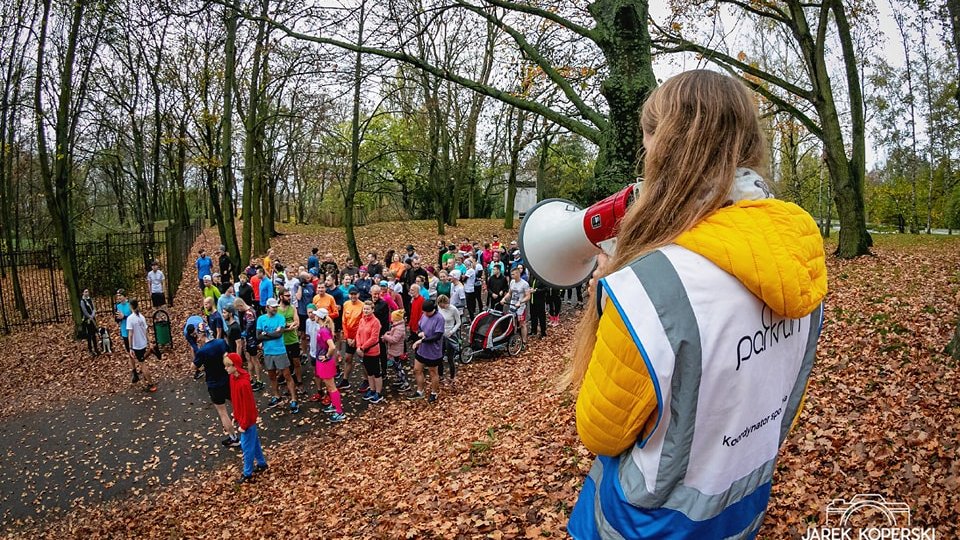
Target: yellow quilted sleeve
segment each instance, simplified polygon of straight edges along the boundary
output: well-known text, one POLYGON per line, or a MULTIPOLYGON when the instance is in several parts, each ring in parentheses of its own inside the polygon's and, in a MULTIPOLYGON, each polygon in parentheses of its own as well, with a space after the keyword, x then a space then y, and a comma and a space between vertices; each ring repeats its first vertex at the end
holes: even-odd
POLYGON ((655 389, 646 365, 630 335, 620 314, 613 306, 609 305, 600 318, 596 343, 585 378, 578 397, 576 407, 577 428, 580 438, 588 449, 598 455, 616 456, 635 444, 653 414, 654 419, 657 406, 655 389))

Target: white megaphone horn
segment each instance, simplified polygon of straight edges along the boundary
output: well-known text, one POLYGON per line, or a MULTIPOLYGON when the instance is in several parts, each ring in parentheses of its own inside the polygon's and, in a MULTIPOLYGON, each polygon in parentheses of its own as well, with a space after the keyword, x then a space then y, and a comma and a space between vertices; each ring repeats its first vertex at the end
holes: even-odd
POLYGON ((547 286, 559 288, 574 287, 588 280, 597 264, 597 257, 602 251, 612 255, 615 249, 618 226, 630 205, 638 195, 643 182, 636 182, 584 210, 572 202, 564 199, 547 199, 536 204, 525 216, 520 226, 518 241, 522 256, 528 270, 547 286))

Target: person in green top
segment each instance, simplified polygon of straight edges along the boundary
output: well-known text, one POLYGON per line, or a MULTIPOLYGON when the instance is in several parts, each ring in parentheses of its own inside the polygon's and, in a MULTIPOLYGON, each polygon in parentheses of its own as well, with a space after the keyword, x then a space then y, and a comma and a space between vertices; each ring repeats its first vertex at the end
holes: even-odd
POLYGON ((441 256, 441 267, 446 267, 449 260, 454 259, 457 253, 455 245, 452 244, 447 247, 447 252, 441 256))
POLYGON ((286 323, 282 337, 287 356, 294 367, 293 372, 294 382, 303 392, 302 385, 301 350, 298 335, 299 318, 296 310, 293 306, 291 300, 291 292, 282 287, 278 287, 278 294, 280 302, 277 313, 284 317, 286 323))
POLYGON ((211 276, 206 274, 203 278, 203 296, 211 298, 216 302, 220 298, 221 294, 218 288, 213 285, 211 276))
POLYGON ((445 270, 441 270, 439 274, 439 281, 436 286, 437 298, 441 295, 447 296, 449 299, 450 295, 452 286, 449 276, 448 272, 445 270))

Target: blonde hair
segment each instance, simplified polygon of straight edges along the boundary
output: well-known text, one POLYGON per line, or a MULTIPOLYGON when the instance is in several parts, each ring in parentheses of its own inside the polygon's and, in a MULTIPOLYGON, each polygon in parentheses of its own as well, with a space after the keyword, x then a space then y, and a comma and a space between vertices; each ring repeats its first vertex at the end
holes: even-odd
MULTIPOLYGON (((644 104, 640 122, 644 133, 645 156, 643 189, 619 225, 616 251, 606 268, 606 275, 619 270, 646 253, 667 245, 706 217, 727 204, 737 167, 747 167, 761 172, 766 160, 765 140, 759 122, 757 107, 750 91, 736 79, 713 71, 695 70, 673 76, 652 92, 644 104)), ((596 302, 590 302, 575 335, 572 361, 562 381, 563 386, 578 389, 584 378, 594 349, 599 319, 596 302)))
POLYGON ((335 329, 335 325, 332 318, 328 315, 328 316, 323 318, 317 317, 318 324, 326 328, 334 335, 335 329))
POLYGON ((448 296, 442 294, 437 297, 436 301, 437 305, 444 303, 449 304, 450 300, 448 296))

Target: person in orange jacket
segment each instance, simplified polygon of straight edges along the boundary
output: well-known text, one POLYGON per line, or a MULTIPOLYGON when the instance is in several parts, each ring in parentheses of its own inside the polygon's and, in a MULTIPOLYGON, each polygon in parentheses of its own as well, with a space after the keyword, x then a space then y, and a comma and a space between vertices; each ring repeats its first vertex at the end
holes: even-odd
MULTIPOLYGON (((349 379, 353 366, 353 358, 357 351, 356 336, 363 313, 364 303, 359 300, 359 290, 355 287, 351 287, 348 291, 348 300, 344 302, 342 309, 342 321, 343 335, 345 342, 345 353, 342 358, 341 364, 342 381, 337 385, 341 388, 349 388, 349 379)), ((366 392, 369 388, 367 381, 364 381, 359 389, 360 392, 366 392)))

